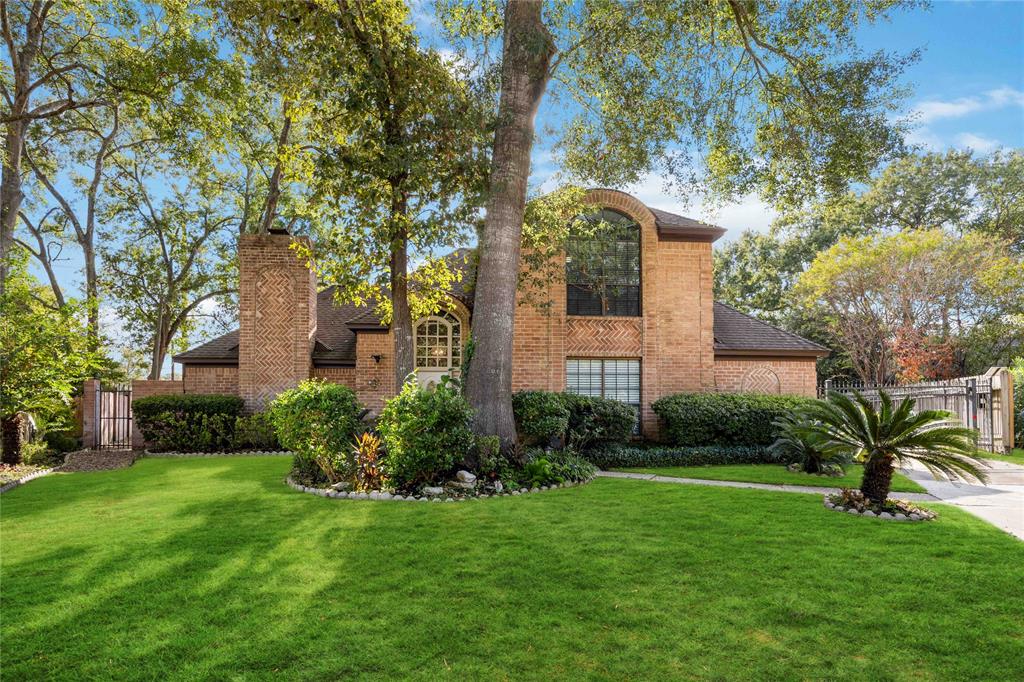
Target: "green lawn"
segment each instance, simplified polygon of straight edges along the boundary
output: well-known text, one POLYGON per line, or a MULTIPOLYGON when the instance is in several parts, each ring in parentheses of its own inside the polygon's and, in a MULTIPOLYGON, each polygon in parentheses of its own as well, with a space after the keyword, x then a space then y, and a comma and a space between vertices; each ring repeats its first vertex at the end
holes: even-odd
MULTIPOLYGON (((863 467, 858 464, 848 465, 844 476, 835 478, 814 476, 799 472, 789 472, 784 465, 760 464, 756 465, 717 465, 618 469, 615 470, 708 480, 725 480, 771 484, 783 484, 809 486, 840 487, 859 487, 861 482, 863 467)), ((915 482, 899 474, 894 474, 892 482, 892 490, 898 492, 925 492, 924 488, 915 482)))
POLYGON ((997 454, 986 452, 980 452, 978 456, 982 458, 996 460, 1018 464, 1024 467, 1024 449, 1017 448, 1012 450, 1010 454, 997 454))
POLYGON ((587 486, 520 497, 434 504, 332 500, 298 493, 281 484, 289 463, 283 458, 199 459, 143 459, 127 470, 45 477, 2 496, 0 551, 4 679, 465 679, 804 679, 891 680, 1020 679, 1024 676, 1024 544, 958 509, 943 507, 938 522, 901 524, 828 512, 816 496, 604 479, 587 486))

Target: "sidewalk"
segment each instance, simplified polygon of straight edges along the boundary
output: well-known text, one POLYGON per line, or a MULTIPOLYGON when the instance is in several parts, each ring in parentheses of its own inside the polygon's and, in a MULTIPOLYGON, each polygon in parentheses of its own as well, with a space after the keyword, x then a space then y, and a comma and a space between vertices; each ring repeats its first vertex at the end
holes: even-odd
POLYGON ((988 485, 983 485, 977 482, 937 480, 921 465, 915 462, 911 467, 904 468, 901 472, 925 488, 929 494, 942 501, 959 507, 1024 541, 1024 467, 1006 462, 991 460, 985 460, 990 465, 988 485))

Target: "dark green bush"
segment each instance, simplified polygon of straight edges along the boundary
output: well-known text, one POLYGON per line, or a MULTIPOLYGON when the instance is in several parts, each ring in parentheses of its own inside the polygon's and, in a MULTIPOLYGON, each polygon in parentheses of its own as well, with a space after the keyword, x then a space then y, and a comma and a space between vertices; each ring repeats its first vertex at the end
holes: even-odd
POLYGON ((78 437, 71 433, 66 431, 47 431, 43 437, 48 447, 56 453, 65 453, 80 449, 80 441, 78 437))
POLYGON ((659 399, 652 406, 664 424, 663 435, 668 442, 674 445, 687 447, 717 445, 767 446, 775 440, 774 421, 780 417, 798 410, 814 402, 810 398, 778 395, 731 393, 682 393, 659 399))
POLYGON ((586 452, 583 457, 601 469, 636 467, 693 466, 702 465, 782 463, 782 459, 766 447, 758 446, 715 446, 693 447, 651 446, 608 445, 586 452))
POLYGON ((577 449, 590 447, 609 442, 627 442, 633 437, 637 416, 635 408, 615 400, 598 397, 540 391, 524 391, 513 395, 513 406, 519 434, 526 444, 546 444, 552 440, 562 439, 577 449))
POLYGON ((133 401, 132 408, 134 420, 147 443, 153 449, 167 451, 199 452, 228 450, 232 448, 236 420, 244 404, 238 396, 186 394, 182 395, 152 396, 133 401))
POLYGON ((322 470, 324 478, 332 483, 342 479, 351 479, 354 475, 354 456, 351 448, 356 436, 363 430, 359 418, 361 409, 354 392, 345 386, 316 380, 305 380, 295 388, 284 391, 275 398, 267 412, 281 445, 295 453, 296 469, 308 473, 315 465, 322 470))
POLYGON ((569 409, 561 394, 551 392, 531 390, 518 392, 513 395, 513 406, 518 434, 525 444, 547 444, 552 440, 564 438, 569 422, 569 409))
POLYGON ((259 412, 251 415, 236 417, 233 446, 235 450, 249 450, 272 451, 280 450, 281 446, 276 434, 274 426, 267 412, 259 412))
POLYGON ((400 490, 408 490, 422 484, 437 482, 465 459, 475 444, 471 428, 472 411, 455 385, 442 379, 441 384, 432 389, 422 389, 414 382, 406 383, 399 394, 387 402, 377 421, 377 428, 387 449, 381 468, 389 484, 400 490))
POLYGON ((625 443, 632 439, 637 420, 636 408, 618 401, 604 398, 563 393, 561 397, 569 411, 569 418, 566 438, 566 442, 577 449, 595 447, 605 443, 625 443))
POLYGON ((550 462, 553 473, 564 481, 581 482, 591 480, 596 474, 598 468, 574 451, 569 449, 563 450, 552 450, 541 455, 550 462))
POLYGON ((518 482, 522 485, 528 488, 534 488, 542 486, 560 484, 564 482, 563 478, 557 475, 552 464, 544 455, 528 460, 519 473, 518 482))

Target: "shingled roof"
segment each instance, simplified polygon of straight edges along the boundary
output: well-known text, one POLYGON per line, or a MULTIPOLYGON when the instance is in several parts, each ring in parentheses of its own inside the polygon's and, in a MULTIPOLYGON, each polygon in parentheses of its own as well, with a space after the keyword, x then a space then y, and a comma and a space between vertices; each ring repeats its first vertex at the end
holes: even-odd
POLYGON ((715 302, 713 331, 714 335, 714 350, 716 355, 752 355, 827 356, 830 352, 828 348, 792 333, 777 328, 721 302, 715 302))

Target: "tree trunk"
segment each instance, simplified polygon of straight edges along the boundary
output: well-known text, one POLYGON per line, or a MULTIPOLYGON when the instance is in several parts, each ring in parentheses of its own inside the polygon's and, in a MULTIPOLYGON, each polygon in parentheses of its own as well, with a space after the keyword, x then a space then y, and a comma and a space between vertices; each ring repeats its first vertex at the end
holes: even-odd
POLYGON ((21 463, 22 431, 22 420, 20 414, 15 414, 0 421, 0 455, 0 459, 4 464, 15 465, 21 463))
POLYGON ((894 472, 892 460, 888 455, 874 454, 865 462, 862 481, 860 490, 869 501, 875 504, 880 504, 884 503, 890 491, 892 477, 894 472))
POLYGON ((396 391, 400 391, 407 377, 414 369, 414 361, 412 321, 408 298, 407 257, 408 238, 403 228, 400 235, 392 242, 390 262, 390 280, 392 307, 391 331, 393 335, 395 384, 396 391))
POLYGON ((7 124, 7 132, 5 142, 5 154, 0 181, 0 296, 5 290, 11 249, 14 245, 14 233, 19 210, 24 196, 20 171, 25 129, 25 121, 19 120, 7 124))
POLYGON ((512 344, 522 229, 536 113, 549 79, 549 69, 555 50, 553 38, 542 22, 541 0, 520 0, 506 4, 498 127, 495 134, 486 217, 480 241, 472 333, 475 349, 466 389, 471 404, 475 410, 474 429, 479 435, 499 435, 503 452, 512 453, 517 442, 511 399, 512 344))
POLYGON ((85 274, 85 288, 88 326, 87 331, 89 336, 90 346, 92 350, 98 349, 100 344, 98 279, 97 274, 95 249, 91 232, 86 242, 82 244, 85 274))

